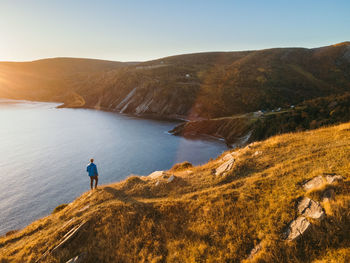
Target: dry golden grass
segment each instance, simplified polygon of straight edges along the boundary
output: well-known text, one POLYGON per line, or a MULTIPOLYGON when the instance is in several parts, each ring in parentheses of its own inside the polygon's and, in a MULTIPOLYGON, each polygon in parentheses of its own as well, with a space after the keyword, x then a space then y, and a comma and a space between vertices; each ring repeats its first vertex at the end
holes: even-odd
POLYGON ((225 176, 216 176, 213 170, 223 163, 222 156, 202 166, 171 170, 158 178, 152 178, 132 176, 122 182, 104 186, 95 191, 87 192, 63 209, 33 223, 22 230, 7 236, 0 237, 0 262, 34 262, 48 250, 56 246, 61 238, 74 226, 83 221, 88 222, 71 242, 55 254, 45 257, 39 262, 63 262, 83 252, 87 253, 87 262, 249 262, 248 257, 251 250, 256 244, 262 242, 262 250, 250 261, 257 262, 349 262, 350 252, 350 183, 349 179, 350 163, 350 123, 303 133, 288 134, 274 137, 263 142, 254 143, 242 149, 236 149, 236 161, 231 171, 225 176), (296 205, 299 198, 305 196, 321 201, 323 191, 329 188, 334 189, 336 199, 321 203, 327 214, 322 222, 313 221, 312 231, 296 242, 284 241, 283 233, 290 222, 297 216, 296 205), (343 176, 344 180, 333 185, 325 185, 319 189, 307 192, 303 190, 302 184, 307 180, 325 173, 333 173, 343 176), (175 175, 175 179, 169 184, 168 180, 171 175, 175 175))

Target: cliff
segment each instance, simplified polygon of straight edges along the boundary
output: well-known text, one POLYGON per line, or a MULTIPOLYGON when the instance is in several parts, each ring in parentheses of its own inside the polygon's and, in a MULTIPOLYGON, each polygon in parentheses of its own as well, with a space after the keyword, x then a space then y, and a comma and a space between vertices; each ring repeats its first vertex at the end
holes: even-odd
POLYGON ((278 134, 315 129, 320 127, 342 123, 350 121, 350 93, 347 92, 341 95, 334 95, 305 101, 297 105, 293 105, 287 108, 279 108, 267 111, 259 111, 252 113, 242 114, 229 117, 217 118, 206 120, 189 121, 180 124, 170 131, 173 134, 188 137, 207 135, 225 139, 226 143, 233 147, 241 146, 254 141, 265 139, 278 134))
POLYGON ((350 186, 349 175, 350 123, 306 132, 285 134, 229 151, 202 166, 194 167, 187 163, 179 164, 168 171, 159 171, 145 177, 132 176, 121 182, 103 186, 94 191, 86 192, 70 204, 60 206, 50 215, 35 222, 21 230, 11 232, 0 238, 0 262, 65 262, 73 258, 82 262, 303 262, 348 262, 350 257, 350 186))

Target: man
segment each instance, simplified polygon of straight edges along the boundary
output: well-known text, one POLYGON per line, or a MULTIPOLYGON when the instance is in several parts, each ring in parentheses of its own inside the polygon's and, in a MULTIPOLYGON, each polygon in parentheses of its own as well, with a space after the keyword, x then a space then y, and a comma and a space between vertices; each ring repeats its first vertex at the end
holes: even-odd
POLYGON ((90 181, 91 191, 93 188, 93 182, 95 179, 95 189, 97 188, 98 180, 98 175, 97 166, 93 163, 94 161, 94 159, 90 159, 90 163, 87 167, 87 170, 88 174, 90 177, 91 183, 90 181))

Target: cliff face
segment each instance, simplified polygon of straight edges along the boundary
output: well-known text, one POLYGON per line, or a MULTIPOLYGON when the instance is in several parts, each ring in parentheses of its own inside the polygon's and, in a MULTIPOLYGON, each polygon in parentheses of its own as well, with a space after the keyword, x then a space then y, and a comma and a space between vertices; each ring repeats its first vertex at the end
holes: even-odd
POLYGON ((219 117, 265 109, 271 109, 299 103, 306 99, 338 93, 339 94, 350 89, 350 63, 348 56, 350 45, 346 43, 342 45, 313 49, 287 48, 245 52, 209 53, 177 56, 140 64, 120 71, 114 76, 114 82, 95 97, 87 102, 89 106, 100 105, 108 109, 137 114, 154 114, 163 116, 172 115, 182 115, 190 119, 219 117))
POLYGON ((243 145, 251 142, 268 138, 277 134, 315 129, 324 126, 337 124, 350 121, 350 93, 347 92, 341 95, 328 96, 306 101, 288 108, 280 108, 269 111, 260 111, 252 113, 238 115, 230 117, 216 118, 208 120, 190 121, 180 124, 170 131, 173 135, 179 135, 187 137, 206 135, 212 136, 224 139, 228 145, 235 147, 243 145))
POLYGON ((284 48, 239 52, 219 52, 190 54, 171 57, 140 63, 122 63, 114 62, 66 59, 63 63, 56 60, 51 60, 12 65, 1 63, 0 68, 1 81, 6 84, 0 91, 0 96, 14 96, 27 99, 56 100, 65 102, 67 107, 86 107, 116 111, 140 115, 147 114, 165 117, 174 116, 190 119, 212 118, 289 106, 313 98, 350 91, 350 45, 348 41, 338 45, 312 49, 294 48, 284 48))
POLYGON ((64 262, 77 256, 84 262, 294 262, 348 262, 350 255, 350 187, 349 168, 350 123, 342 125, 301 133, 283 135, 230 151, 202 166, 193 167, 188 163, 178 164, 168 171, 158 171, 146 177, 133 176, 120 183, 103 186, 94 191, 86 192, 70 204, 60 206, 50 215, 33 223, 24 229, 10 232, 5 236, 0 237, 0 262, 64 262))
POLYGON ((203 135, 207 135, 219 138, 224 139, 229 146, 235 147, 245 145, 253 139, 251 135, 254 130, 254 121, 251 114, 246 114, 246 115, 234 117, 229 117, 206 120, 191 121, 180 124, 170 131, 173 135, 178 135, 186 137, 197 137, 203 135))

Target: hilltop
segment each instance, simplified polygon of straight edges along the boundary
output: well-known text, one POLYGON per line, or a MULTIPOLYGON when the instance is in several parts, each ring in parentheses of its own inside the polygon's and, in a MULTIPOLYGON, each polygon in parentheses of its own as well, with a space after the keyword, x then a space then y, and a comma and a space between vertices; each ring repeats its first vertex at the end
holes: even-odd
POLYGON ((204 165, 194 167, 188 163, 177 164, 170 171, 158 171, 146 177, 132 176, 121 182, 101 187, 97 190, 86 192, 70 204, 63 204, 50 215, 35 222, 21 230, 11 232, 0 238, 0 262, 64 262, 78 255, 85 262, 306 262, 350 262, 350 155, 350 123, 305 132, 285 134, 228 151, 204 165))
POLYGON ((85 85, 86 81, 103 72, 122 67, 130 64, 119 62, 109 61, 94 59, 70 58, 52 58, 50 59, 44 59, 28 62, 0 62, 0 97, 15 99, 21 99, 41 101, 56 101, 58 102, 71 101, 72 97, 80 97, 79 94, 76 94, 73 87, 77 83, 81 86, 85 85))
POLYGON ((174 56, 140 63, 126 63, 95 60, 73 59, 52 59, 23 63, 0 63, 0 97, 7 97, 24 99, 58 101, 64 102, 66 107, 81 107, 102 109, 130 114, 195 119, 225 117, 233 115, 288 106, 318 97, 344 93, 350 90, 350 45, 348 41, 339 44, 318 48, 279 48, 251 51, 197 53, 174 56))

